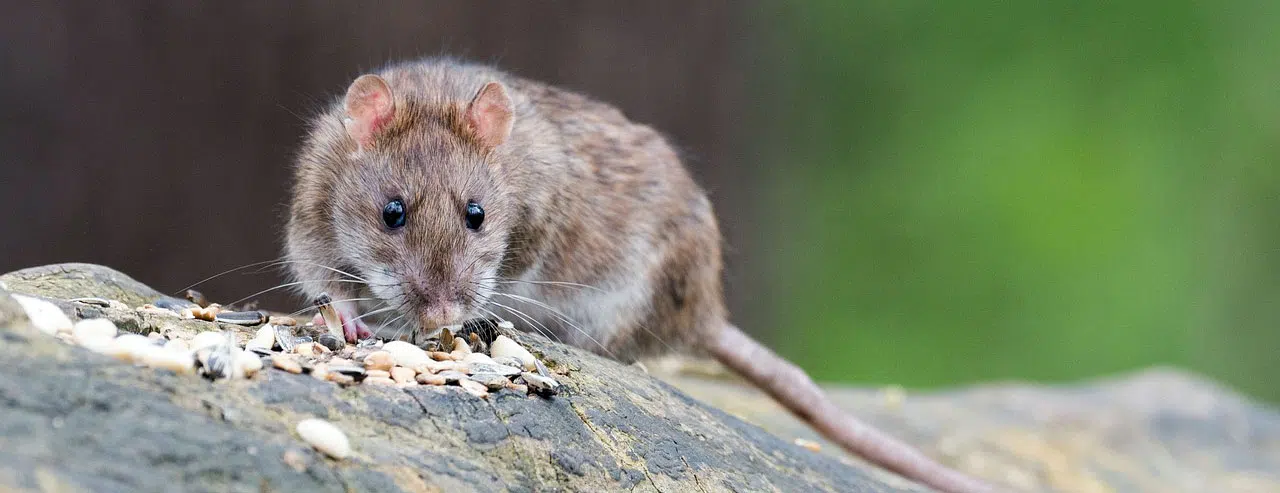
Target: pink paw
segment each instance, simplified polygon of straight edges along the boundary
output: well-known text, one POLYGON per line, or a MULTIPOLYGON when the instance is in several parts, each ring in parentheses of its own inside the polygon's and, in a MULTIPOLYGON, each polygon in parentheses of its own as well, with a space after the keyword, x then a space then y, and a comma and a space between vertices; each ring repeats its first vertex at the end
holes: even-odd
MULTIPOLYGON (((367 339, 372 337, 372 333, 365 322, 360 319, 349 310, 339 305, 336 310, 339 320, 343 327, 344 337, 348 343, 355 343, 362 339, 367 339)), ((324 325, 325 322, 321 314, 317 313, 313 319, 313 324, 318 325, 324 325)))

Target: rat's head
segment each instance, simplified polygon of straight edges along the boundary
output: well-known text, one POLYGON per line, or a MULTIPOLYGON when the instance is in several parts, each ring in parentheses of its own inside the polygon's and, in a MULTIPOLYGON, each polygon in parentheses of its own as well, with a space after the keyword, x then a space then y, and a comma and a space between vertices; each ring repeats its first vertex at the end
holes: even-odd
POLYGON ((376 75, 363 75, 350 86, 344 99, 341 131, 330 121, 328 145, 305 150, 296 193, 289 243, 291 258, 311 256, 313 261, 345 270, 367 281, 367 289, 343 289, 376 299, 367 309, 392 307, 391 317, 404 316, 400 323, 430 329, 482 315, 480 311, 492 291, 506 248, 515 209, 503 181, 503 146, 512 132, 514 114, 512 101, 500 82, 477 84, 465 98, 425 98, 395 93, 387 80, 376 75))

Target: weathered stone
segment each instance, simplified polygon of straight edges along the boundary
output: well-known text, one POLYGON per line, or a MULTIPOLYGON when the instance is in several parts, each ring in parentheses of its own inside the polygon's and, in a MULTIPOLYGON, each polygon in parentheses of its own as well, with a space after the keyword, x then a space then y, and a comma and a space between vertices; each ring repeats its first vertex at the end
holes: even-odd
MULTIPOLYGON (((846 458, 840 450, 818 439, 758 392, 726 380, 676 375, 669 378, 698 400, 634 368, 528 334, 510 334, 546 358, 553 368, 576 368, 558 379, 563 391, 554 397, 529 397, 504 389, 479 400, 458 387, 426 385, 405 388, 360 386, 343 389, 330 382, 280 371, 262 372, 254 379, 215 385, 192 376, 141 368, 68 345, 41 333, 13 314, 13 301, 0 294, 0 490, 35 491, 376 491, 926 491, 894 476, 846 458), (291 431, 299 421, 321 418, 343 430, 354 452, 340 463, 318 453, 291 431), (793 444, 798 437, 824 444, 818 453, 793 444), (774 431, 777 436, 733 416, 741 415, 774 431), (702 404, 704 400, 722 406, 727 412, 702 404)), ((1207 381, 1178 372, 1157 371, 1116 379, 1065 386, 1000 385, 934 394, 908 394, 892 404, 875 390, 831 388, 835 401, 874 424, 923 447, 924 451, 968 472, 998 481, 1012 491, 1280 491, 1280 414, 1207 381)), ((85 319, 105 315, 125 331, 150 327, 150 321, 86 305, 85 319)), ((69 315, 80 315, 68 305, 58 305, 69 315)), ((112 298, 108 292, 85 295, 112 298)))

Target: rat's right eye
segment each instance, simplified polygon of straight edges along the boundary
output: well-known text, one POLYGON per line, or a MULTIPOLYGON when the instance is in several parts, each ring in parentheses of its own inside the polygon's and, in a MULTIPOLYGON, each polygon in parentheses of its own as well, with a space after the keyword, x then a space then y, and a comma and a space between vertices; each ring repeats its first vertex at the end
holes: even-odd
POLYGON ((382 212, 382 217, 385 224, 388 228, 395 229, 403 227, 406 221, 405 205, 401 199, 394 199, 386 204, 382 212))

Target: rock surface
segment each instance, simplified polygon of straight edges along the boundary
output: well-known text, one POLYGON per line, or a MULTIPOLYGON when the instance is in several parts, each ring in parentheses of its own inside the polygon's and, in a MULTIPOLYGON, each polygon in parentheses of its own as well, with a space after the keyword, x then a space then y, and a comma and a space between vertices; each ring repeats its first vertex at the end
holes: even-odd
MULTIPOLYGON (((865 466, 827 443, 817 452, 794 443, 794 439, 822 440, 754 390, 714 377, 649 365, 676 388, 641 371, 528 334, 513 335, 550 365, 562 387, 552 398, 503 389, 478 399, 459 387, 340 386, 270 367, 249 380, 211 382, 193 376, 137 367, 60 342, 27 324, 21 308, 0 288, 0 490, 35 491, 675 491, 926 491, 891 475, 865 466), (320 454, 295 433, 298 422, 320 418, 339 428, 349 440, 352 455, 339 461, 320 454)), ((831 389, 838 403, 950 464, 1021 491, 1280 491, 1280 414, 1204 380, 1174 371, 1160 369, 1120 379, 1069 386, 993 385, 925 395, 841 388, 831 389)), ((85 263, 32 268, 0 277, 7 290, 49 298, 75 320, 102 317, 127 332, 195 332, 227 328, 216 323, 65 301, 77 297, 113 298, 133 307, 156 300, 158 293, 118 272, 85 263)), ((254 330, 241 328, 244 343, 254 330)))
MULTIPOLYGON (((560 394, 548 398, 503 389, 479 399, 459 387, 339 386, 304 375, 269 369, 248 380, 216 381, 133 366, 64 343, 23 323, 8 296, 0 293, 0 320, 10 320, 0 330, 0 490, 129 491, 208 491, 798 491, 895 492, 895 485, 838 458, 811 452, 700 403, 636 369, 523 333, 513 335, 559 372, 560 394), (296 424, 312 417, 326 420, 345 432, 352 450, 348 458, 336 461, 317 452, 296 434, 296 424)), ((4 277, 8 289, 51 298, 74 319, 104 317, 130 332, 216 329, 219 324, 67 302, 64 297, 95 296, 137 305, 158 294, 119 273, 97 266, 76 265, 34 268, 4 277)))

